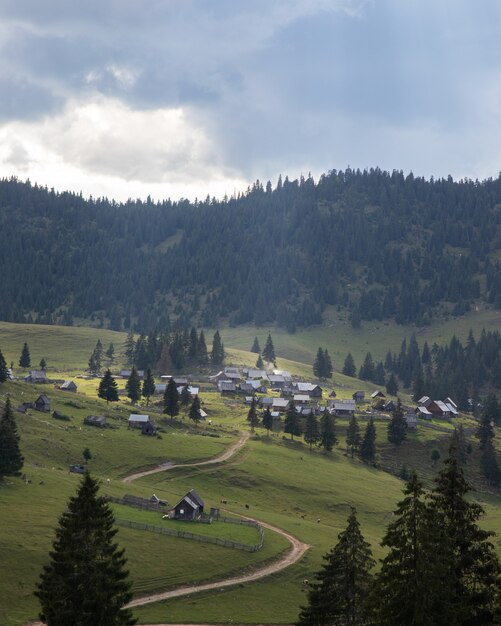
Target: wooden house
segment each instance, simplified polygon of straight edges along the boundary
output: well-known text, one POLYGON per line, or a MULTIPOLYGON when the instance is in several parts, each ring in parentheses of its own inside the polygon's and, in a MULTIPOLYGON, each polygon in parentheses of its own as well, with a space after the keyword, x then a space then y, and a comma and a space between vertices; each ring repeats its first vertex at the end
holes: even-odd
POLYGON ((293 397, 293 401, 295 406, 304 406, 309 404, 310 400, 310 396, 305 394, 295 394, 293 397))
POLYGON ((192 521, 198 519, 203 513, 205 504, 198 494, 192 489, 184 496, 178 502, 169 512, 169 517, 174 519, 181 520, 192 521))
POLYGON ((275 374, 267 376, 270 382, 270 384, 272 389, 280 389, 287 385, 284 377, 280 375, 273 375, 275 374))
POLYGON ((352 397, 354 401, 358 403, 360 402, 364 402, 365 398, 365 392, 363 391, 357 391, 353 393, 352 397))
POLYGON ((128 419, 128 428, 137 428, 141 429, 146 423, 150 422, 150 418, 148 415, 138 414, 131 414, 128 419))
POLYGON ((431 419, 433 418, 433 414, 424 406, 420 406, 416 407, 415 412, 416 416, 423 419, 431 419))
POLYGON ((372 400, 379 399, 379 398, 383 399, 387 396, 380 390, 375 390, 371 395, 372 400))
POLYGON ((235 382, 234 382, 227 380, 222 380, 217 383, 218 389, 221 394, 237 393, 236 392, 237 390, 235 382))
POLYGON ((38 384, 47 382, 47 378, 46 373, 44 370, 33 370, 29 372, 28 376, 25 377, 25 381, 30 383, 34 383, 38 384))
POLYGON ((406 413, 404 417, 406 421, 407 425, 407 428, 410 429, 415 430, 417 427, 417 415, 414 413, 406 413))
POLYGON ((428 396, 422 396, 417 402, 419 406, 421 406, 428 407, 429 405, 432 401, 428 396))
POLYGON ((101 427, 101 428, 106 426, 106 417, 102 416, 88 415, 83 420, 85 425, 88 425, 97 427, 101 427))
POLYGON ((328 405, 333 413, 337 416, 350 416, 354 415, 355 411, 355 402, 352 400, 343 400, 339 401, 335 400, 329 400, 328 405))
POLYGON ((150 421, 144 423, 141 427, 141 434, 148 436, 152 436, 156 435, 157 428, 154 422, 150 420, 150 421))
POLYGON ((70 380, 66 380, 60 387, 61 390, 71 392, 76 392, 77 390, 77 386, 74 381, 70 380))
POLYGON ((33 408, 38 411, 45 412, 50 412, 50 401, 48 397, 46 395, 42 394, 37 398, 33 404, 33 408))

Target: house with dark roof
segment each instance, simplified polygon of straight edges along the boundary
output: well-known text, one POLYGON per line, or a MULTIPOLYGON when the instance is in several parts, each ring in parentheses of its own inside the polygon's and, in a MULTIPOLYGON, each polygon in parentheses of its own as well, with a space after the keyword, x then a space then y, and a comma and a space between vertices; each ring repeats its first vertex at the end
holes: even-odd
POLYGON ((355 402, 363 402, 365 399, 365 392, 363 391, 357 391, 353 393, 352 397, 355 402))
POLYGON ((205 504, 198 494, 192 489, 184 496, 178 502, 169 512, 168 517, 173 519, 191 521, 198 519, 203 513, 205 504))
POLYGON ((44 412, 50 412, 50 401, 48 397, 46 395, 42 394, 37 398, 33 404, 33 408, 36 410, 44 412))
POLYGON ((380 390, 376 390, 371 394, 371 398, 374 399, 382 398, 382 399, 386 397, 386 395, 380 390))
POLYGON ((25 382, 34 383, 45 383, 47 382, 47 378, 46 373, 44 370, 33 370, 29 372, 28 376, 25 377, 25 382))
POLYGON ((222 380, 217 383, 218 389, 221 394, 234 393, 236 393, 237 390, 235 382, 234 382, 227 380, 222 380))
POLYGON ((66 380, 60 387, 61 390, 71 392, 76 392, 77 390, 77 386, 74 381, 70 380, 66 380))
POLYGON ((89 415, 84 418, 84 424, 97 427, 101 427, 101 428, 106 426, 106 416, 101 416, 89 415))

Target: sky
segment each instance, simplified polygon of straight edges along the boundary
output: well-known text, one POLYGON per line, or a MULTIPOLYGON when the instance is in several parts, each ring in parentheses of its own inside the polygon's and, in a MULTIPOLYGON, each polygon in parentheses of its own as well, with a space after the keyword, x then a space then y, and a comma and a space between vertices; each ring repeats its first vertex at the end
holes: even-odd
POLYGON ((311 173, 315 179, 333 169, 377 167, 425 176, 481 179, 498 176, 501 169, 501 3, 497 0, 249 0, 91 0, 76 3, 66 0, 1 0, 0 5, 0 178, 13 176, 52 188, 119 200, 131 198, 220 198, 244 190, 256 180, 275 183, 280 174, 294 178, 311 173))

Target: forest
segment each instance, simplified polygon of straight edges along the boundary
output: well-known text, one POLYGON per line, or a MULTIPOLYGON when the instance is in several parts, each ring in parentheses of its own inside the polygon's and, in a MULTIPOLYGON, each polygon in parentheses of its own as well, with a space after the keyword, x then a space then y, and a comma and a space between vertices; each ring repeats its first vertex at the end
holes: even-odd
POLYGON ((293 180, 279 178, 276 184, 257 182, 234 198, 153 202, 133 200, 124 203, 61 192, 12 178, 0 180, 0 261, 2 268, 0 320, 57 324, 92 323, 118 330, 123 328, 148 333, 155 329, 168 331, 173 327, 213 327, 226 320, 232 325, 275 323, 290 331, 320 323, 326 306, 333 305, 350 312, 353 326, 368 320, 394 319, 398 323, 423 325, 444 314, 462 315, 477 301, 501 308, 501 277, 500 264, 501 178, 482 181, 420 178, 400 171, 388 172, 378 169, 330 171, 315 182, 311 176, 293 180))

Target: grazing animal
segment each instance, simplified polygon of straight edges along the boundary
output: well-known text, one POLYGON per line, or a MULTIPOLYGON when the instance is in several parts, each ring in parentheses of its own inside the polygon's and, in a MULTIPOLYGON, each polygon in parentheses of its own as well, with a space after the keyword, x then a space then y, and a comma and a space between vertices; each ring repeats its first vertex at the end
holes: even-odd
POLYGON ((245 504, 245 508, 248 509, 250 509, 250 506, 247 504, 245 504))
POLYGON ((227 500, 226 499, 222 499, 221 498, 220 503, 225 504, 227 504, 227 500))

